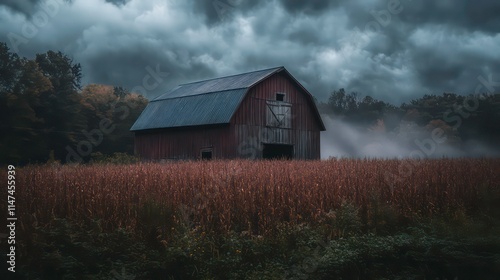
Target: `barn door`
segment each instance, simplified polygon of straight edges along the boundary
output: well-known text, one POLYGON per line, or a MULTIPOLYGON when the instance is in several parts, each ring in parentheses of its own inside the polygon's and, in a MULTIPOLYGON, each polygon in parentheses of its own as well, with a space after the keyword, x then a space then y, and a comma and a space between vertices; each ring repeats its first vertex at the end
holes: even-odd
POLYGON ((283 102, 279 101, 266 101, 267 109, 267 121, 266 125, 270 127, 287 128, 291 128, 291 109, 292 107, 290 103, 283 102))
POLYGON ((293 159, 294 155, 294 149, 293 145, 283 144, 263 144, 263 159, 293 159))

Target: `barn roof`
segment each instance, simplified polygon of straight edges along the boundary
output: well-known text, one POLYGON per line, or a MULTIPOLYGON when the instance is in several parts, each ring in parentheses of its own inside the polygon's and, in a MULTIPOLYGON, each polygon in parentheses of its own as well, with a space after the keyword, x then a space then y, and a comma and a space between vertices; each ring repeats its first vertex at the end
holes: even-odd
POLYGON ((131 131, 150 129, 179 127, 188 126, 229 123, 233 113, 235 111, 245 95, 247 89, 233 89, 235 90, 220 91, 208 94, 200 94, 174 98, 156 99, 150 102, 146 108, 132 127, 131 131))
POLYGON ((266 69, 252 72, 229 76, 212 79, 190 83, 180 85, 168 92, 154 99, 154 101, 168 99, 211 93, 215 93, 229 90, 244 89, 251 87, 251 86, 277 71, 284 68, 282 67, 275 67, 277 68, 266 69))
MULTIPOLYGON (((180 85, 166 93, 150 101, 147 106, 132 127, 131 131, 204 125, 225 124, 229 123, 249 89, 254 85, 275 73, 284 70, 300 85, 286 70, 283 66, 267 69, 190 83, 180 85)), ((320 117, 319 119, 324 131, 324 126, 320 117)), ((310 97, 312 102, 312 96, 303 88, 310 97)))

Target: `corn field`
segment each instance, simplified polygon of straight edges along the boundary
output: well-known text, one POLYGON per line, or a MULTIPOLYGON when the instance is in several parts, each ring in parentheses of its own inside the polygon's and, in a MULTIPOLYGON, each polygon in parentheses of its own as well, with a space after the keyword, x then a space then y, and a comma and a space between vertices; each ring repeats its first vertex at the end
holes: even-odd
POLYGON ((357 209, 362 220, 369 222, 375 210, 383 207, 391 209, 401 218, 410 218, 416 215, 430 216, 453 209, 472 211, 477 208, 481 197, 488 193, 500 191, 500 159, 383 160, 379 159, 334 159, 325 161, 248 161, 244 160, 222 161, 161 163, 145 163, 130 165, 47 165, 22 167, 17 170, 16 197, 19 219, 25 226, 49 224, 54 218, 62 218, 78 221, 100 220, 105 228, 114 229, 119 227, 133 229, 149 220, 159 225, 182 224, 189 227, 218 232, 247 231, 252 234, 266 234, 281 223, 300 224, 320 224, 344 203, 350 203, 357 209))

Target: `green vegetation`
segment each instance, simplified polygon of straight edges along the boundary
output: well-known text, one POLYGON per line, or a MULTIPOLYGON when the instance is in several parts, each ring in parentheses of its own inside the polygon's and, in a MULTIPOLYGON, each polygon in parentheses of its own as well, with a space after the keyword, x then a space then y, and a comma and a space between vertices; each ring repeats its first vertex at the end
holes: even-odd
MULTIPOLYGON (((166 239, 162 239, 160 229, 151 232, 139 234, 123 229, 105 232, 97 220, 87 225, 56 219, 50 226, 38 227, 29 235, 31 244, 22 260, 23 265, 18 271, 28 279, 150 279, 493 279, 500 274, 500 223, 491 224, 487 219, 477 219, 489 213, 482 213, 474 217, 467 217, 461 212, 425 219, 381 233, 375 233, 373 228, 363 229, 364 225, 356 221, 335 229, 344 233, 342 237, 328 238, 326 233, 319 228, 312 228, 304 224, 293 226, 281 224, 271 236, 253 236, 243 232, 231 232, 224 234, 207 233, 197 229, 190 229, 181 224, 174 224, 166 239)), ((357 215, 348 204, 342 208, 346 221, 357 215)))

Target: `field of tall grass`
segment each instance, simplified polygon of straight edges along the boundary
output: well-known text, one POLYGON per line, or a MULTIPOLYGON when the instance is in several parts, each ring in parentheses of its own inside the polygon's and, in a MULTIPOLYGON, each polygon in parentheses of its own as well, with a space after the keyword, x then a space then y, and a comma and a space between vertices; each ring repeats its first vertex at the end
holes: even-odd
POLYGON ((431 216, 436 213, 460 209, 471 212, 480 207, 479 200, 491 192, 499 192, 500 176, 500 160, 479 159, 401 160, 361 160, 341 159, 324 161, 230 161, 184 162, 164 164, 115 165, 31 166, 18 170, 18 207, 25 221, 35 221, 42 224, 48 223, 55 217, 81 221, 100 219, 106 228, 133 228, 140 224, 142 218, 141 208, 150 207, 161 212, 170 211, 172 222, 188 222, 209 231, 226 232, 234 230, 264 235, 272 231, 278 223, 303 224, 319 224, 344 203, 349 203, 358 208, 362 219, 369 223, 376 213, 372 212, 381 207, 391 209, 398 218, 410 219, 416 215, 431 216))
MULTIPOLYGON (((69 245, 107 247, 101 235, 127 232, 130 244, 144 244, 150 250, 163 252, 175 249, 175 263, 181 255, 188 268, 180 274, 165 267, 164 258, 158 269, 170 277, 164 279, 184 279, 190 273, 195 273, 197 279, 229 279, 214 272, 223 267, 239 276, 249 274, 235 269, 243 262, 251 272, 258 268, 247 265, 260 265, 257 271, 266 272, 277 269, 283 273, 267 279, 282 279, 289 271, 301 266, 300 257, 287 257, 289 251, 299 255, 318 254, 310 240, 314 235, 317 240, 343 242, 357 236, 384 237, 421 226, 423 236, 440 228, 445 235, 451 232, 449 225, 455 223, 460 228, 471 226, 470 237, 475 239, 478 232, 497 228, 500 199, 500 159, 445 159, 425 160, 334 159, 325 161, 248 161, 244 160, 159 163, 141 163, 129 165, 100 164, 88 165, 48 165, 28 166, 17 169, 16 186, 16 207, 20 225, 20 237, 26 240, 19 243, 25 255, 31 255, 33 250, 42 255, 31 261, 30 268, 45 256, 50 260, 55 256, 42 253, 49 247, 64 255, 69 245), (256 257, 255 246, 263 246, 262 241, 281 254, 256 257), (60 235, 69 236, 63 250, 48 241, 60 235), (271 269, 253 258, 274 259, 277 264, 271 269), (220 254, 228 245, 231 258, 221 262, 220 254), (245 250, 241 242, 256 242, 245 250), (304 246, 305 241, 312 250, 301 251, 304 246), (473 229, 481 219, 480 229, 473 229), (249 254, 253 257, 248 260, 243 257, 249 254)), ((47 272, 38 262, 38 275, 48 275, 69 265, 62 265, 47 272)), ((142 264, 132 267, 150 277, 151 268, 142 264)), ((311 273, 326 273, 332 264, 328 262, 323 269, 314 269, 311 273)), ((351 269, 352 263, 347 263, 347 277, 353 276, 351 269)), ((411 242, 403 238, 406 245, 423 242, 421 238, 411 242)), ((367 262, 364 250, 357 262, 367 262)), ((101 268, 97 267, 96 271, 105 278, 101 268)), ((6 172, 1 172, 2 180, 6 181, 6 172)), ((323 274, 310 277, 321 279, 323 274)), ((390 250, 400 248, 393 244, 390 250)))

